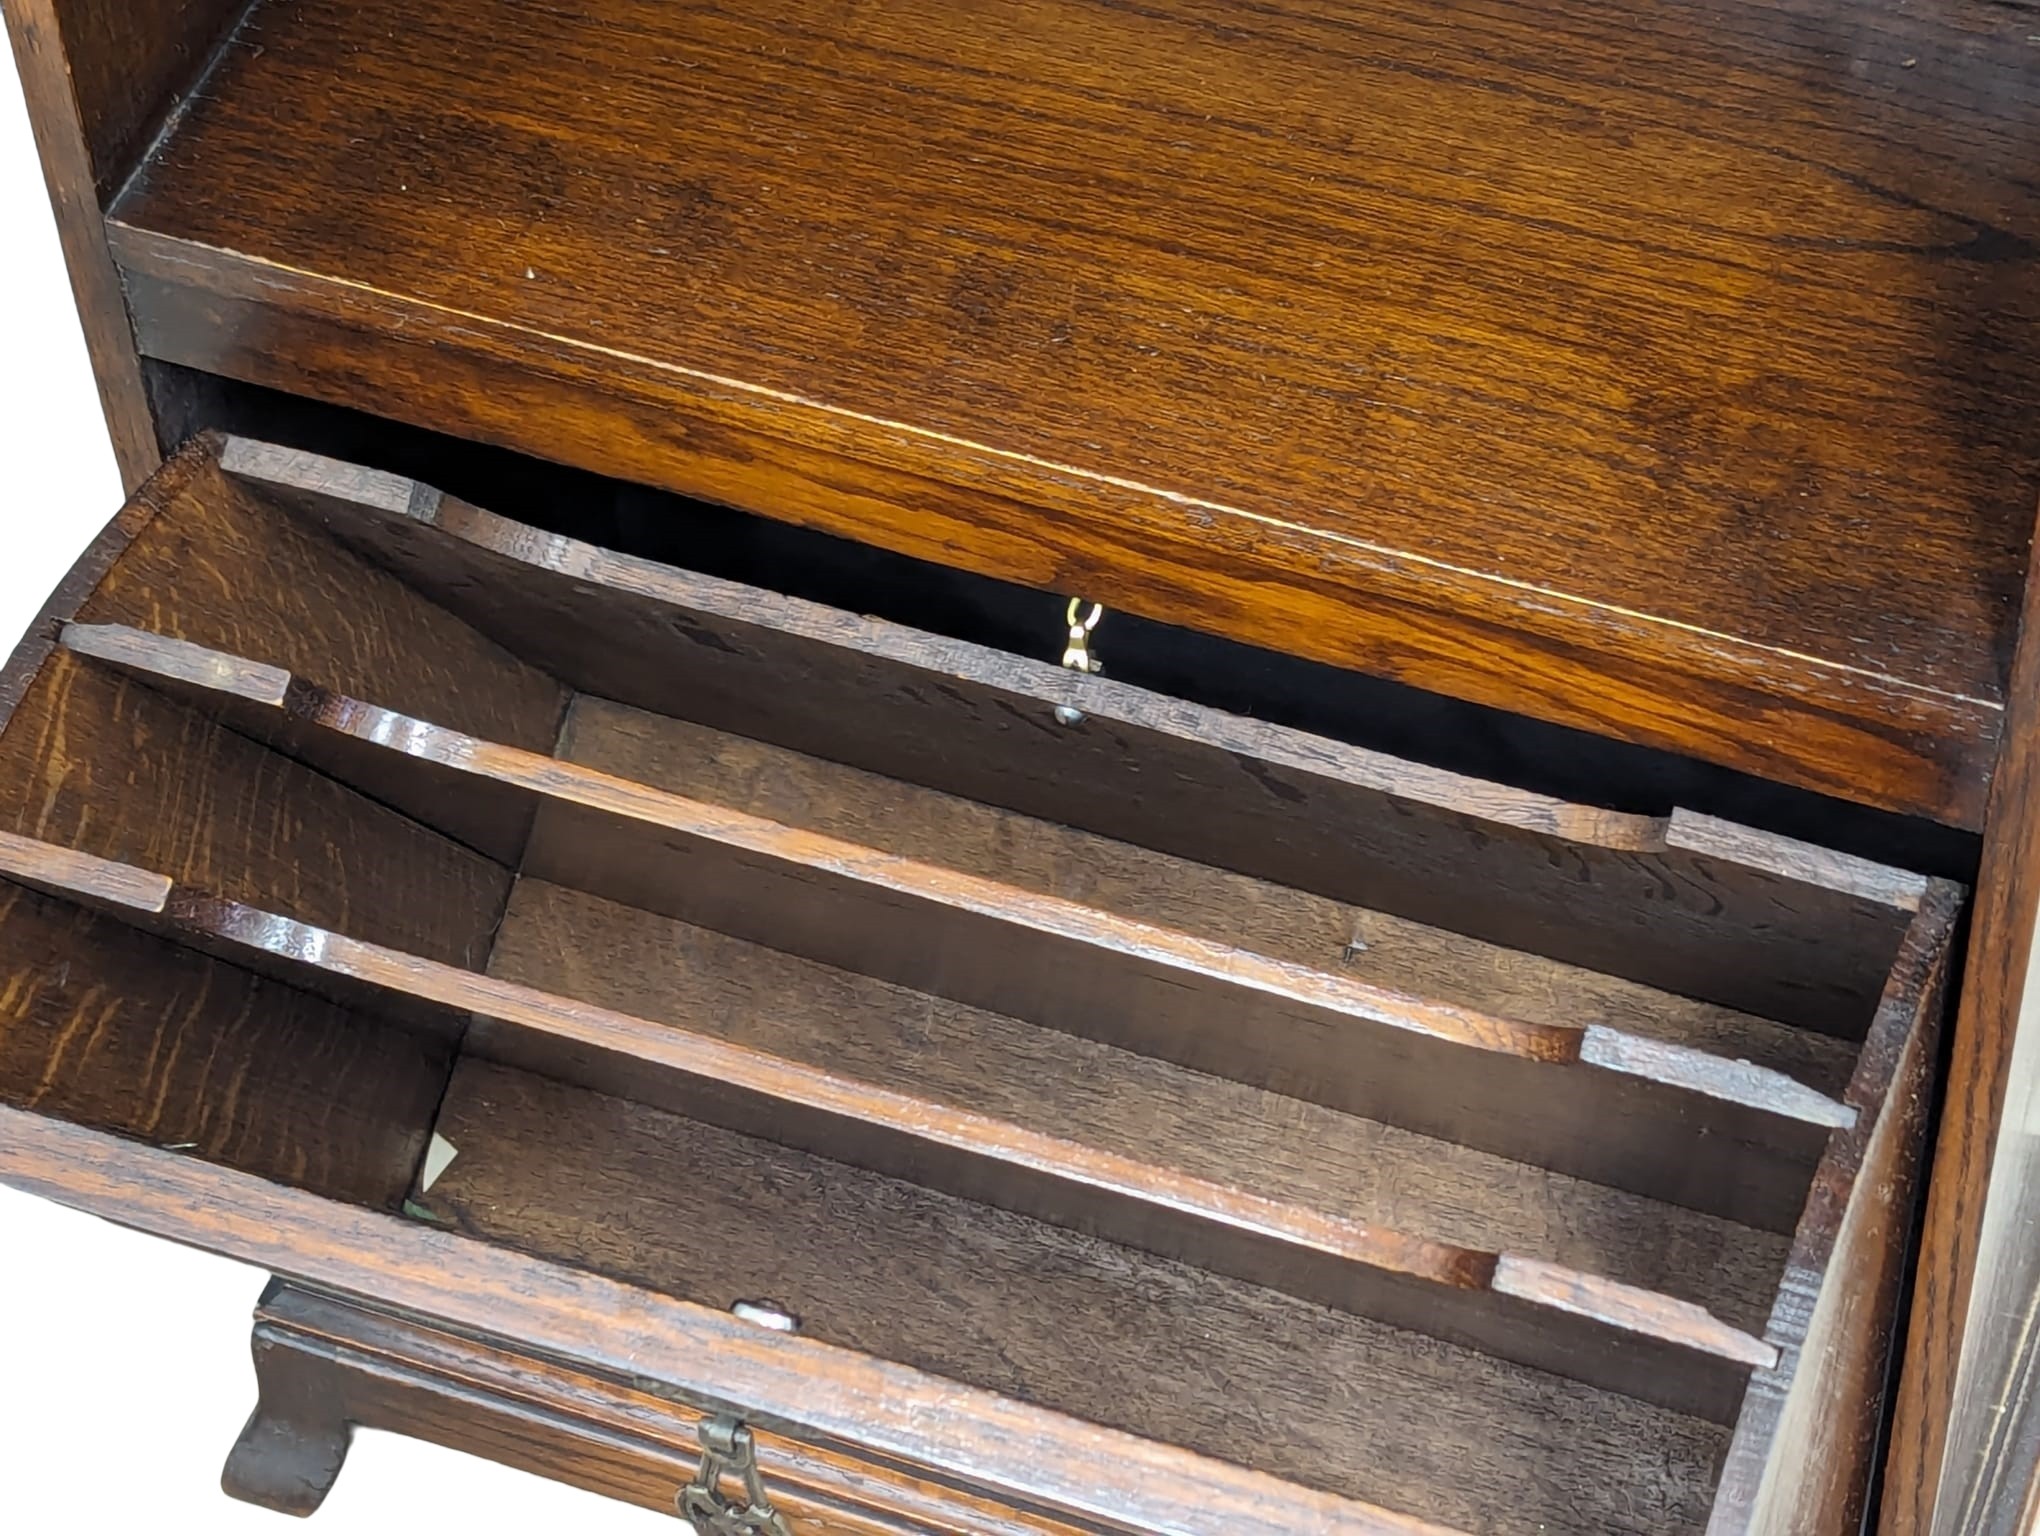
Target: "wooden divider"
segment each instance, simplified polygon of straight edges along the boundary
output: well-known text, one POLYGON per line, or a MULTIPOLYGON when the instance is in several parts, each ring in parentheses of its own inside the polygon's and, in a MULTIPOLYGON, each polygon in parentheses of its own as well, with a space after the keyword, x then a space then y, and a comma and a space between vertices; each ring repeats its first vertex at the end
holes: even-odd
POLYGON ((70 626, 65 648, 151 680, 344 781, 374 783, 380 796, 431 825, 493 797, 506 818, 537 802, 524 872, 901 983, 1293 1095, 1775 1230, 1790 1229, 1830 1130, 1853 1122, 1854 1111, 1775 1072, 1605 1028, 1529 1025, 1407 995, 766 821, 432 725, 324 691, 277 669, 122 627, 70 626))
POLYGON ((357 940, 70 850, 0 834, 0 875, 98 909, 352 1006, 373 1005, 387 994, 402 1014, 431 1009, 473 1018, 466 1049, 484 1056, 1121 1242, 1721 1422, 1733 1420, 1751 1370, 1776 1364, 1775 1350, 1690 1304, 1535 1259, 1460 1248, 1290 1205, 873 1085, 853 1083, 798 1063, 357 940))
POLYGON ((566 1360, 707 1409, 735 1408, 758 1426, 821 1443, 857 1447, 945 1482, 990 1490, 1109 1529, 1179 1531, 1185 1536, 1236 1536, 1276 1515, 1295 1536, 1456 1536, 1443 1527, 1096 1426, 824 1343, 769 1333, 722 1312, 438 1230, 289 1190, 256 1177, 18 1110, 0 1107, 0 1182, 118 1222, 475 1337, 513 1339, 530 1354, 566 1360))
POLYGON ((406 479, 237 438, 222 451, 225 471, 396 572, 498 642, 579 689, 1278 882, 1851 1039, 1861 1039, 1924 881, 1907 872, 1678 810, 1663 818, 1615 813, 1486 783, 1064 669, 590 546, 499 518, 406 479))

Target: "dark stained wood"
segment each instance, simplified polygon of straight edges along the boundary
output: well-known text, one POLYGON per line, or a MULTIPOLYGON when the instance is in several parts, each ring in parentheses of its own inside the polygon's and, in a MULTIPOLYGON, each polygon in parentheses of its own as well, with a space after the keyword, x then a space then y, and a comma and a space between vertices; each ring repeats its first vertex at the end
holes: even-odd
MULTIPOLYGON (((90 92, 100 68, 87 47, 67 50, 66 17, 78 7, 69 0, 9 0, 0 10, 7 24, 69 276, 116 459, 126 488, 134 492, 162 462, 120 276, 109 251, 94 168, 94 138, 106 120, 81 108, 80 91, 90 92)), ((112 17, 128 8, 122 0, 105 0, 93 9, 112 17)))
MULTIPOLYGON (((349 1424, 399 1433, 482 1456, 653 1510, 670 1514, 677 1491, 699 1470, 698 1410, 575 1370, 278 1283, 265 1297, 253 1330, 257 1359, 275 1376, 317 1384, 349 1424)), ((879 1464, 761 1432, 755 1436, 767 1490, 801 1536, 1082 1536, 1077 1527, 991 1502, 879 1464)), ((277 1508, 266 1483, 251 1489, 236 1482, 240 1449, 229 1465, 228 1491, 277 1508)), ((301 1463, 316 1475, 321 1464, 309 1455, 301 1463)))
POLYGON ((0 1109, 0 1182, 160 1236, 198 1246, 344 1296, 363 1298, 464 1334, 516 1338, 533 1351, 708 1408, 732 1407, 771 1431, 860 1448, 896 1464, 1117 1530, 1168 1529, 1190 1536, 1232 1536, 1277 1510, 1295 1536, 1437 1536, 1443 1528, 1227 1465, 807 1339, 773 1334, 718 1311, 564 1266, 523 1257, 459 1235, 285 1189, 263 1180, 16 1109, 0 1109))
POLYGON ((248 953, 255 966, 346 1002, 383 993, 444 1009, 448 1034, 471 1014, 466 1050, 756 1135, 1216 1270, 1723 1422, 1734 1418, 1751 1370, 1776 1365, 1776 1351, 1691 1304, 1522 1255, 1472 1250, 1300 1207, 875 1085, 853 1083, 781 1058, 380 948, 68 851, 0 834, 0 874, 230 956, 248 953))
POLYGON ((1860 1112, 1856 1126, 1837 1132, 1813 1184, 1766 1337, 1782 1349, 1778 1367, 1754 1376, 1724 1471, 1709 1532, 1725 1536, 1853 1536, 1863 1528, 1884 1420, 1880 1401, 1892 1356, 1937 1055, 1951 943, 1965 893, 1935 881, 1906 939, 1846 1098, 1860 1112))
POLYGON ((835 1075, 891 1087, 1301 1205, 1474 1248, 1512 1250, 1696 1302, 1737 1327, 1758 1332, 1769 1318, 1789 1239, 1633 1195, 941 999, 527 878, 514 891, 489 963, 493 975, 626 1013, 670 1023, 820 1067, 835 1075))
MULTIPOLYGON (((1726 1433, 1718 1427, 1238 1282, 650 1110, 470 1060, 461 1066, 437 1128, 462 1150, 422 1203, 464 1231, 720 1308, 763 1295, 792 1310, 809 1336, 1120 1429, 1491 1535, 1694 1532, 1702 1526, 1726 1433)), ((1241 1529, 1289 1529, 1276 1510, 1241 1529)))
POLYGON ((339 1199, 394 1209, 405 1195, 424 1147, 449 1066, 446 1042, 387 1024, 13 885, 0 886, 0 1102, 146 1139, 339 1199))
MULTIPOLYGON (((574 702, 557 755, 621 777, 925 862, 937 864, 1286 960, 1531 1023, 1571 1027, 1585 1019, 1771 1068, 1838 1097, 1858 1056, 1852 1043, 1393 916, 1129 844, 701 726, 583 696, 574 702)), ((1087 802, 1092 784, 1079 768, 1064 782, 1063 805, 1087 802)), ((1865 909, 1837 902, 1830 912, 1843 923, 1865 909)))
POLYGON ((0 829, 197 883, 222 895, 285 907, 292 915, 457 963, 481 963, 506 898, 510 876, 502 866, 177 702, 154 687, 61 651, 49 657, 0 736, 0 829))
POLYGON ((345 778, 362 758, 399 751, 419 767, 412 813, 429 816, 432 802, 487 794, 539 802, 524 872, 935 993, 1361 1114, 1774 1229, 1790 1229, 1830 1128, 1853 1120, 1853 1111, 1775 1072, 1585 1022, 1583 1027, 1537 1026, 1417 997, 782 825, 409 719, 292 679, 279 706, 273 678, 237 694, 247 672, 227 657, 209 663, 182 641, 122 636, 119 666, 162 686, 194 691, 257 736, 291 731, 292 751, 345 778))
POLYGON ((155 496, 157 512, 75 615, 80 621, 139 625, 159 633, 287 667, 312 670, 332 686, 493 739, 549 751, 566 705, 565 691, 552 678, 516 658, 403 582, 275 506, 216 465, 225 440, 209 437, 193 445, 194 465, 155 496))
POLYGON ((1666 819, 1619 814, 1454 775, 1029 660, 588 546, 494 516, 407 479, 237 437, 222 450, 226 472, 290 503, 507 646, 581 690, 1363 905, 1860 1040, 1921 887, 1919 877, 1681 812, 1666 819), (1060 707, 1081 709, 1083 725, 1059 723, 1060 707))
POLYGON ((199 81, 216 48, 247 8, 246 0, 52 0, 50 5, 70 68, 71 84, 99 193, 109 197, 125 179, 180 100, 199 81))
POLYGON ((1769 3, 1737 11, 1563 0, 1516 7, 1312 0, 1217 12, 1190 0, 1137 10, 1053 0, 991 12, 934 0, 775 12, 635 0, 500 15, 466 0, 260 6, 190 114, 118 204, 112 233, 153 355, 301 390, 1012 577, 1889 806, 1976 825, 2005 685, 2040 451, 2031 412, 2039 203, 2024 176, 2040 138, 2025 17, 1971 0, 1769 3))
POLYGON ((1927 1536, 1937 1532, 1946 1430, 1957 1408, 1957 1380, 2005 1095, 2024 1007, 2036 920, 2040 920, 2040 582, 2029 587, 2012 688, 2013 725, 1995 775, 1965 969, 1928 1189, 1926 1217, 1916 1268, 1903 1374, 1900 1378, 1880 1516, 1880 1536, 1927 1536))
POLYGON ((222 1473, 222 1489, 232 1497, 292 1516, 307 1517, 317 1511, 339 1475, 351 1443, 353 1426, 342 1391, 342 1377, 328 1362, 264 1327, 260 1313, 251 1344, 260 1399, 231 1451, 222 1473))

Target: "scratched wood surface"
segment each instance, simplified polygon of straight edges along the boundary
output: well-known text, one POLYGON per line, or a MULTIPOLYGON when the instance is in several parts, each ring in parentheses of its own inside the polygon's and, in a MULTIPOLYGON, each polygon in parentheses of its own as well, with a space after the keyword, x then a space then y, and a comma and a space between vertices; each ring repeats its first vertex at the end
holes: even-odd
POLYGON ((762 1296, 791 1308, 811 1336, 1333 1491, 1498 1536, 1538 1531, 1668 1533, 1702 1526, 1725 1435, 1716 1427, 1227 1280, 627 1103, 471 1061, 459 1068, 437 1128, 463 1150, 422 1202, 462 1231, 719 1307, 762 1296))
POLYGON ((1072 0, 744 8, 638 0, 504 10, 468 0, 269 0, 243 26, 203 94, 115 207, 111 232, 146 351, 672 488, 1881 804, 1977 824, 1998 724, 2039 464, 2035 155, 2040 117, 2026 10, 1961 0, 1631 6, 1618 0, 1278 0, 1246 11, 1190 0, 1140 7, 1072 0))

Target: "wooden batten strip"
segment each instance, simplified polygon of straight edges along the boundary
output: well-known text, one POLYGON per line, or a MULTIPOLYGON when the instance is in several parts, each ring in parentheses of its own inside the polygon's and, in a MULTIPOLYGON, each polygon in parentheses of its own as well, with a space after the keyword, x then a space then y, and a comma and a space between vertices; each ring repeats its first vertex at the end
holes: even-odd
POLYGON ((988 1490, 1110 1531, 1169 1530, 1188 1536, 1232 1536, 1275 1520, 1297 1536, 1456 1536, 1441 1526, 1300 1487, 1158 1443, 1100 1428, 838 1347, 762 1330, 731 1315, 422 1225, 282 1188, 268 1181, 18 1110, 0 1108, 0 1182, 157 1236, 199 1247, 308 1285, 485 1339, 512 1339, 529 1354, 581 1362, 588 1370, 708 1409, 738 1411, 758 1426, 814 1443, 853 1445, 940 1480, 988 1490))
POLYGON ((75 625, 64 633, 67 648, 140 675, 431 825, 485 815, 514 826, 537 804, 523 866, 527 874, 917 988, 1372 1118, 1775 1230, 1791 1230, 1829 1130, 1853 1122, 1855 1111, 1781 1074, 1603 1028, 1530 1025, 1368 984, 687 799, 577 765, 467 736, 328 692, 285 674, 131 629, 75 625))
POLYGON ((1775 1350, 1691 1304, 1531 1258, 1465 1249, 1285 1203, 710 1038, 353 939, 28 839, 0 835, 0 875, 84 903, 355 1007, 388 995, 406 1012, 421 1004, 476 1021, 467 1038, 470 1052, 1100 1236, 1721 1422, 1734 1418, 1750 1371, 1775 1364, 1775 1350))
POLYGON ((757 738, 1176 855, 1853 1040, 1861 1038, 1923 882, 1919 875, 1681 810, 1665 817, 1620 813, 1487 782, 1035 661, 596 547, 495 516, 410 480, 243 438, 224 447, 224 469, 395 572, 482 632, 581 691, 757 738))
POLYGON ((1708 1536, 1856 1536, 1872 1490, 1886 1384, 1926 1139, 1952 942, 1967 892, 1950 882, 1930 882, 1895 963, 1847 1097, 1860 1113, 1854 1126, 1837 1130, 1815 1176, 1765 1335, 1781 1352, 1777 1365, 1754 1374, 1725 1462, 1708 1536))

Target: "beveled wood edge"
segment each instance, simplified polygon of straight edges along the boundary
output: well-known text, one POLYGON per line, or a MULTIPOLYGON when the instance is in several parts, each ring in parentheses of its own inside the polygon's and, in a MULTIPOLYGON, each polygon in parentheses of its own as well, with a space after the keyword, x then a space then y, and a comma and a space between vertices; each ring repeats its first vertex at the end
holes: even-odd
POLYGON ((1134 1536, 1164 1529, 1188 1536, 1236 1536, 1282 1515, 1289 1536, 1456 1536, 1443 1527, 1311 1490, 821 1343, 758 1329, 727 1314, 432 1228, 277 1186, 255 1177, 12 1108, 0 1107, 0 1182, 139 1231, 222 1255, 297 1282, 481 1339, 492 1339, 713 1411, 733 1411, 765 1428, 812 1444, 855 1446, 898 1465, 1134 1536))
POLYGON ((1776 1366, 1778 1350, 1692 1303, 1543 1260, 1467 1248, 1289 1203, 822 1070, 758 1050, 375 945, 202 892, 120 863, 0 831, 0 876, 318 992, 324 977, 396 999, 399 1016, 421 1002, 473 1021, 467 1050, 628 1097, 1149 1250, 1721 1423, 1732 1419, 1750 1372, 1776 1366))
POLYGON ((92 158, 80 117, 62 30, 54 0, 8 0, 0 9, 11 35, 31 127, 39 155, 103 413, 124 486, 131 495, 164 462, 121 278, 110 250, 92 158))
POLYGON ((1179 972, 1437 1042, 1535 1062, 1584 1066, 1650 1082, 1707 1100, 1827 1129, 1853 1122, 1855 1111, 1775 1070, 1719 1058, 1695 1048, 1641 1039, 1601 1025, 1535 1025, 1432 1000, 1130 919, 1107 916, 1083 903, 1031 892, 680 796, 567 761, 476 738, 337 694, 273 668, 124 625, 71 625, 62 632, 66 649, 145 677, 204 690, 370 746, 560 804, 691 836, 792 867, 828 871, 860 886, 984 915, 996 921, 1131 955, 1179 972))
MULTIPOLYGON (((1754 1531, 1769 1479, 1806 1472, 1804 1466, 1779 1466, 1779 1435, 1793 1391, 1800 1385, 1800 1360, 1816 1305, 1833 1276, 1832 1262, 1847 1219, 1858 1203, 1879 1197, 1858 1175, 1881 1125, 1899 1109, 1892 1101, 1902 1064, 1911 1056, 1931 1085, 1945 991, 1967 891, 1953 882, 1933 880, 1905 937, 1844 1099, 1859 1112, 1855 1125, 1835 1130, 1813 1180, 1805 1213, 1794 1235, 1778 1297, 1764 1337, 1781 1351, 1779 1365, 1754 1377, 1724 1464, 1708 1536, 1743 1536, 1754 1531)), ((1917 1162, 1923 1148, 1915 1145, 1900 1161, 1917 1162)), ((1872 1318, 1864 1326, 1888 1326, 1891 1320, 1872 1318)))
POLYGON ((1231 521, 1232 510, 751 389, 735 382, 156 233, 122 221, 117 211, 106 221, 147 355, 274 388, 306 387, 278 364, 284 354, 317 355, 323 399, 713 501, 1036 587, 1086 591, 1122 609, 1392 678, 1416 687, 1691 756, 1870 805, 1973 828, 1981 818, 1985 766, 1997 742, 2001 705, 1415 560, 1405 554, 1253 524, 1254 539, 1284 552, 1216 594, 1186 535, 1185 511, 1231 521), (975 536, 988 506, 1052 506, 1063 520, 1097 527, 1103 546, 1141 540, 1142 569, 1089 552, 1081 538, 1051 550, 975 536), (461 420, 359 368, 362 356, 392 349, 431 357, 413 376, 461 387, 461 420), (551 435, 537 444, 518 384, 537 375, 574 394, 597 431, 556 410, 541 413, 551 435))
POLYGON ((558 576, 617 590, 894 662, 913 671, 955 677, 1005 692, 1021 677, 1030 698, 1046 706, 1078 707, 1088 716, 1158 732, 1494 826, 1616 852, 1647 854, 1679 850, 1758 870, 1774 877, 1909 911, 1916 908, 1926 878, 1887 865, 1678 808, 1665 818, 1620 812, 1475 778, 1182 700, 1169 699, 1173 720, 1154 719, 1148 690, 744 584, 693 572, 549 533, 474 506, 406 477, 244 437, 230 436, 220 450, 221 471, 260 490, 313 494, 356 503, 558 576))

